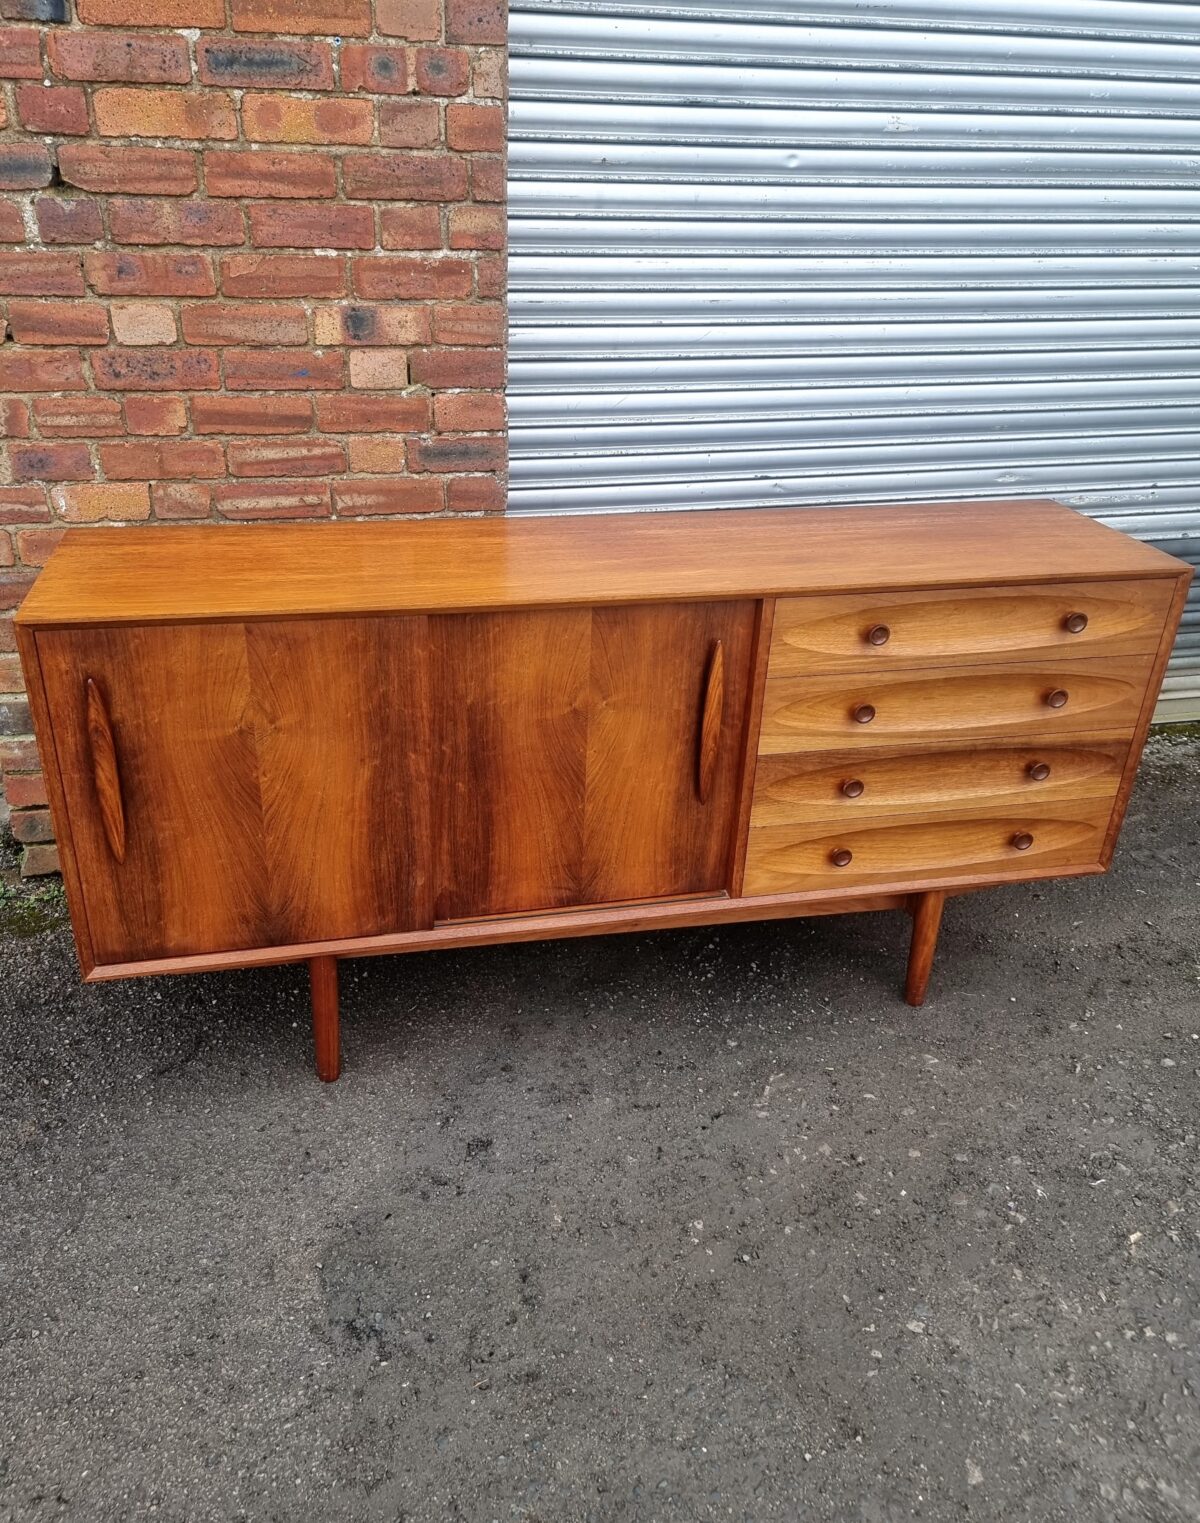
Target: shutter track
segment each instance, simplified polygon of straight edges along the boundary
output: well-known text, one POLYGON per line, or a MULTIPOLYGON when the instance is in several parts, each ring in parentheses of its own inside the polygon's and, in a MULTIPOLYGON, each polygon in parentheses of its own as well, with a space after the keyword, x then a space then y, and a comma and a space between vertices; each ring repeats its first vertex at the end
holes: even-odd
MULTIPOLYGON (((512 113, 509 126, 511 510, 530 513, 1053 496, 1200 566, 1200 6, 1135 0, 776 0, 720 5, 688 0, 515 0, 510 15, 512 113)), ((1158 717, 1200 718, 1200 586, 1193 588, 1158 717)))

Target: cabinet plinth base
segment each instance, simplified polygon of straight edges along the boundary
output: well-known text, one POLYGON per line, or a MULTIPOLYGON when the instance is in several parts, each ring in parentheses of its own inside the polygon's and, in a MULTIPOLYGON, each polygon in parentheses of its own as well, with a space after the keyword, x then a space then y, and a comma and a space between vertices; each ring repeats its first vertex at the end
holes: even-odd
POLYGON ((335 957, 317 957, 309 960, 316 1073, 323 1082, 334 1082, 340 1077, 341 1068, 340 1031, 337 962, 335 957))

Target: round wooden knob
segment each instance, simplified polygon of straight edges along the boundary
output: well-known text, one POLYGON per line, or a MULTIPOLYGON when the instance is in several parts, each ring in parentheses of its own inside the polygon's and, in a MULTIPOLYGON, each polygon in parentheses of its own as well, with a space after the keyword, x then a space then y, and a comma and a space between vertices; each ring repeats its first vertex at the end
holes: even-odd
POLYGON ((840 868, 846 867, 851 863, 853 855, 849 849, 845 848, 840 848, 833 850, 830 854, 830 860, 833 866, 840 868))
POLYGON ((1068 702, 1069 695, 1067 691, 1062 689, 1055 689, 1048 693, 1045 700, 1047 705, 1054 709, 1060 709, 1066 706, 1068 702))
POLYGON ((1045 781, 1051 774, 1051 768, 1049 764, 1044 762, 1034 762, 1029 764, 1027 771, 1029 777, 1033 780, 1038 782, 1045 781))
POLYGON ((874 646, 884 646, 889 640, 891 634, 890 627, 885 624, 877 624, 868 629, 866 636, 866 641, 874 646))
POLYGON ((855 707, 852 712, 852 716, 856 723, 867 724, 873 721, 876 716, 876 710, 872 704, 862 704, 855 707))
POLYGON ((1064 626, 1069 633, 1076 634, 1083 632, 1088 627, 1088 616, 1081 612, 1072 612, 1065 617, 1064 626))
POLYGON ((861 779, 850 779, 842 782, 840 791, 845 797, 853 799, 862 796, 865 791, 865 785, 861 779))
POLYGON ((1033 834, 1027 832, 1017 832, 1011 838, 1011 844, 1017 851, 1026 851, 1032 847, 1034 840, 1033 834))

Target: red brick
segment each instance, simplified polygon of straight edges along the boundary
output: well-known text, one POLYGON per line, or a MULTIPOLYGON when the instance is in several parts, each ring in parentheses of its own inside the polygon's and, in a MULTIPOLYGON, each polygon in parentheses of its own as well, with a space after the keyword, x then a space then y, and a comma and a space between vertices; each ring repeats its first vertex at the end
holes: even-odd
POLYGON ((35 200, 36 219, 42 241, 53 244, 79 244, 95 242, 104 237, 99 205, 90 198, 60 198, 41 196, 35 200))
POLYGON ((383 35, 400 37, 412 41, 435 41, 440 39, 442 26, 441 0, 376 0, 376 22, 378 31, 383 35))
POLYGON ((152 507, 156 517, 169 520, 203 519, 211 515, 212 491, 209 486, 197 483, 170 482, 166 483, 154 483, 151 488, 152 507))
POLYGON ((17 482, 26 481, 77 481, 90 479, 93 474, 88 446, 82 443, 40 443, 9 446, 9 452, 13 480, 17 482))
POLYGON ((58 528, 20 530, 16 535, 18 551, 23 564, 30 566, 44 565, 60 541, 65 531, 58 528))
POLYGON ((315 316, 315 338, 318 345, 341 344, 352 346, 392 346, 428 343, 432 325, 428 309, 420 306, 375 306, 355 304, 347 306, 318 309, 315 316))
POLYGON ((156 89, 116 86, 96 89, 92 103, 100 136, 200 139, 231 139, 237 137, 237 121, 232 99, 224 93, 195 93, 172 89, 156 89))
POLYGON ((81 135, 88 132, 89 124, 86 100, 83 90, 75 86, 48 86, 40 84, 25 84, 16 89, 17 110, 21 125, 25 130, 36 133, 81 135))
POLYGON ((14 487, 0 487, 0 521, 8 524, 27 523, 44 523, 49 521, 50 515, 46 500, 46 494, 43 489, 28 486, 14 487))
POLYGON ((0 202, 0 243, 23 243, 27 240, 20 208, 12 202, 0 202))
POLYGON ((505 148, 505 114, 503 106, 456 103, 446 107, 446 140, 449 147, 458 151, 500 153, 505 148))
POLYGON ((217 150, 204 154, 205 180, 208 194, 219 197, 259 197, 267 187, 273 198, 298 198, 331 197, 336 193, 336 178, 333 160, 327 156, 302 152, 249 152, 217 150))
POLYGON ((406 396, 384 395, 380 396, 344 394, 317 397, 317 422, 320 429, 335 433, 399 432, 418 432, 429 427, 429 402, 427 397, 415 394, 406 396))
POLYGON ((0 143, 0 191, 43 188, 50 183, 54 171, 49 150, 44 144, 32 142, 0 143))
POLYGON ((55 30, 48 33, 48 52, 52 70, 61 77, 87 81, 142 83, 188 83, 190 76, 187 42, 183 37, 164 35, 150 38, 129 34, 55 30))
POLYGON ((236 519, 254 519, 277 518, 282 519, 327 517, 330 511, 330 488, 326 482, 281 480, 219 485, 214 492, 216 509, 225 517, 236 519))
POLYGON ((0 398, 0 437, 9 438, 28 438, 31 432, 31 410, 29 402, 23 398, 9 396, 0 398))
POLYGON ((152 394, 139 395, 133 394, 124 397, 124 410, 129 434, 143 436, 164 436, 180 434, 187 428, 187 412, 184 398, 174 395, 152 394))
POLYGON ((306 43, 220 38, 208 38, 197 43, 198 77, 203 84, 235 87, 290 88, 313 90, 333 88, 334 78, 331 47, 326 43, 306 43))
POLYGON ((249 206, 251 240, 257 247, 372 249, 375 245, 374 212, 371 206, 340 203, 265 202, 249 206))
POLYGON ((134 244, 176 244, 206 246, 238 245, 245 241, 240 207, 227 203, 202 200, 166 200, 159 198, 114 198, 109 202, 109 226, 112 240, 119 243, 134 244))
POLYGON ((80 296, 85 293, 78 254, 50 253, 0 252, 0 294, 17 295, 80 296))
POLYGON ((88 345, 103 344, 108 341, 108 315, 105 307, 97 303, 12 301, 9 305, 9 320, 14 338, 18 343, 42 345, 88 345))
MULTIPOLYGON (((12 537, 8 531, 0 529, 0 567, 11 566, 15 564, 15 556, 12 537)), ((11 637, 11 618, 6 616, 0 620, 0 650, 6 650, 11 647, 6 643, 11 637)), ((15 638, 11 638, 11 642, 15 646, 15 638)))
POLYGON ((186 480, 222 477, 225 469, 224 452, 215 440, 173 439, 162 442, 144 441, 98 445, 101 467, 109 480, 118 481, 157 479, 161 478, 186 480))
POLYGON ((383 206, 380 215, 381 233, 380 242, 384 248, 400 250, 433 250, 442 249, 441 208, 430 203, 408 206, 383 206))
POLYGON ((453 249, 500 250, 505 247, 507 232, 507 219, 503 208, 465 204, 449 207, 449 247, 453 249))
POLYGON ((228 349, 223 354, 225 385, 228 391, 291 390, 331 390, 340 387, 344 380, 344 358, 341 350, 330 350, 322 353, 310 350, 228 349))
POLYGON ((471 197, 476 202, 503 202, 506 197, 506 175, 504 162, 501 157, 489 157, 475 156, 470 162, 471 197))
POLYGON ((0 609, 14 609, 18 607, 32 583, 33 577, 31 571, 19 570, 0 575, 0 609))
POLYGON ((306 343, 308 339, 306 312, 302 306, 281 304, 204 302, 182 309, 182 326, 184 339, 191 344, 266 344, 274 346, 306 343))
POLYGON ((246 92, 242 102, 242 119, 245 135, 249 140, 269 143, 364 144, 371 142, 374 130, 374 107, 370 101, 343 99, 310 99, 273 93, 246 92))
POLYGON ((414 383, 440 390, 459 388, 503 388, 505 381, 505 362, 503 349, 428 349, 414 351, 410 358, 410 370, 414 383))
POLYGON ((150 346, 174 343, 178 336, 173 308, 165 302, 143 301, 113 302, 110 310, 114 338, 117 344, 125 346, 150 346))
MULTIPOLYGON (((5 779, 5 796, 10 808, 26 808, 46 805, 48 801, 45 788, 44 776, 40 773, 30 774, 8 774, 5 779)), ((38 565, 45 563, 40 561, 26 563, 38 565)))
POLYGON ((236 435, 294 433, 305 433, 312 427, 312 401, 304 395, 263 396, 200 396, 192 398, 193 425, 197 433, 215 433, 236 435))
POLYGON ((10 346, 0 346, 0 392, 14 393, 80 391, 86 389, 79 349, 20 349, 10 346))
POLYGON ((468 296, 471 290, 472 268, 468 260, 452 257, 442 258, 406 257, 398 255, 359 258, 354 264, 354 282, 356 294, 368 297, 417 300, 468 296))
POLYGON ((40 765, 35 742, 31 737, 13 737, 0 739, 0 766, 6 771, 33 771, 40 765))
POLYGON ((507 289, 507 260, 502 256, 484 255, 476 259, 475 266, 475 295, 482 299, 504 299, 507 289))
POLYGON ((98 25, 182 28, 219 28, 225 25, 224 0, 77 0, 77 16, 81 22, 98 25))
POLYGON ((52 495, 57 510, 61 518, 70 523, 104 521, 133 521, 148 518, 150 510, 149 487, 146 482, 126 483, 93 483, 54 487, 52 495))
POLYGON ((10 816, 10 829, 15 840, 22 844, 45 843, 53 841, 53 830, 48 809, 14 810, 10 816))
POLYGON ((342 258, 305 254, 247 254, 225 256, 221 263, 222 288, 227 296, 264 297, 305 296, 328 297, 344 295, 346 291, 345 267, 342 258))
POLYGON ((97 252, 84 255, 84 264, 88 282, 99 294, 114 295, 203 296, 215 294, 216 286, 210 259, 204 254, 146 254, 97 252))
POLYGON ((478 476, 452 476, 446 483, 447 508, 452 513, 503 512, 506 507, 506 492, 503 482, 494 475, 478 476))
POLYGON ((231 443, 228 448, 229 468, 231 474, 238 477, 325 476, 344 471, 347 457, 341 444, 325 440, 289 441, 269 440, 255 443, 243 441, 231 443))
POLYGON ((232 0, 233 28, 238 31, 312 35, 347 36, 367 36, 371 29, 370 0, 232 0))
POLYGON ((45 844, 27 846, 23 849, 20 872, 23 879, 52 875, 61 872, 61 861, 58 846, 45 844))
POLYGON ((59 149, 59 171, 64 182, 89 191, 133 194, 186 195, 195 190, 198 182, 194 155, 187 150, 162 148, 68 143, 59 149))
POLYGON ((34 414, 40 434, 44 437, 57 438, 95 438, 117 435, 124 433, 120 404, 115 398, 84 396, 40 397, 34 401, 34 414))
POLYGON ((441 140, 441 112, 436 101, 406 99, 382 101, 379 107, 380 139, 386 147, 431 148, 438 146, 441 140))
POLYGON ((337 514, 343 517, 437 513, 443 510, 443 483, 435 478, 394 477, 389 479, 337 481, 333 483, 334 503, 337 514))
POLYGON ((402 200, 456 201, 465 199, 467 192, 467 169, 463 159, 447 154, 393 153, 383 155, 365 154, 348 157, 344 166, 343 177, 347 197, 371 200, 383 199, 402 200))
POLYGON ((503 470, 507 462, 506 442, 502 439, 494 436, 443 435, 430 439, 413 439, 408 450, 413 470, 441 473, 459 473, 497 471, 503 470))
POLYGON ((445 22, 447 39, 455 42, 475 44, 485 43, 502 44, 507 41, 507 7, 504 0, 445 0, 445 22))
POLYGON ((499 431, 505 427, 505 403, 502 395, 494 392, 461 392, 441 395, 434 397, 434 426, 440 432, 456 432, 499 431))
POLYGON ((365 46, 357 44, 347 46, 342 50, 341 71, 341 84, 344 91, 367 91, 379 94, 405 94, 408 89, 407 53, 403 47, 365 46))
POLYGON ((415 51, 415 76, 417 89, 422 94, 446 97, 465 95, 470 85, 470 55, 464 48, 424 47, 415 51))
POLYGON ((349 378, 351 387, 357 390, 391 390, 404 389, 408 384, 407 361, 407 349, 385 348, 354 349, 349 356, 349 378))
POLYGON ((506 331, 505 313, 502 306, 491 304, 466 303, 441 305, 434 309, 434 343, 447 346, 497 346, 504 344, 506 331))
POLYGON ((39 79, 43 76, 40 55, 39 32, 33 28, 0 27, 0 78, 26 78, 39 79))
POLYGON ((93 352, 92 364, 97 386, 105 389, 146 391, 215 389, 220 385, 216 355, 212 351, 196 349, 177 350, 163 349, 114 349, 93 352))

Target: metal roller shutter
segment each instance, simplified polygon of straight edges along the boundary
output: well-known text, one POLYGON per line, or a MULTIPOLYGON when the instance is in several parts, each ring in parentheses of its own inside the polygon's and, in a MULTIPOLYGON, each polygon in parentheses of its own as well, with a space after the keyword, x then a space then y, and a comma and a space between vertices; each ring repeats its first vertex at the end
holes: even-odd
MULTIPOLYGON (((516 511, 563 512, 1052 495, 1200 564, 1200 6, 1135 0, 771 0, 718 4, 689 0, 518 0, 511 11, 510 240, 511 505, 516 511)), ((1164 694, 1163 717, 1200 715, 1200 588, 1195 591, 1164 694)))

